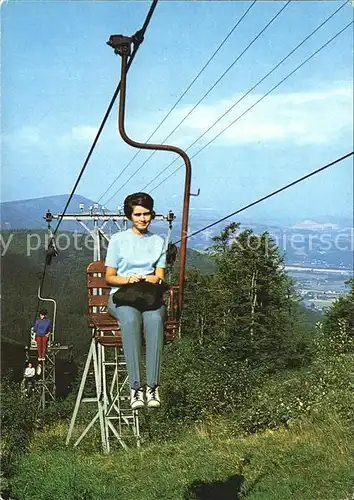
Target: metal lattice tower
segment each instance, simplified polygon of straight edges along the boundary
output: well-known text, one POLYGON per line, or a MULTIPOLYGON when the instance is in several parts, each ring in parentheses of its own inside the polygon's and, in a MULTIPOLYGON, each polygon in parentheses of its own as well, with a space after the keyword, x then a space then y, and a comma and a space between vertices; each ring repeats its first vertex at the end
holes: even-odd
MULTIPOLYGON (((40 375, 37 371, 37 377, 34 386, 34 394, 38 396, 39 403, 38 406, 42 409, 44 409, 48 401, 54 401, 56 394, 56 356, 62 351, 70 351, 70 346, 63 346, 59 344, 54 344, 50 340, 47 345, 45 362, 41 363, 40 375)), ((37 348, 35 340, 31 340, 30 348, 26 348, 25 354, 26 362, 33 362, 30 360, 37 358, 37 348)))
MULTIPOLYGON (((78 445, 93 426, 99 424, 102 445, 104 452, 109 453, 110 449, 110 441, 112 437, 118 440, 122 447, 126 449, 125 436, 129 436, 126 430, 130 430, 136 441, 138 448, 141 440, 138 411, 130 408, 130 388, 123 350, 120 344, 116 342, 108 346, 100 337, 99 333, 93 328, 91 342, 66 440, 66 445, 70 442, 75 428, 80 407, 85 404, 96 405, 96 411, 94 415, 75 441, 74 446, 78 445), (93 387, 89 385, 91 375, 94 375, 94 395, 86 394, 93 387)), ((119 231, 127 229, 127 219, 121 211, 115 212, 106 212, 103 208, 99 208, 97 203, 88 212, 84 212, 84 206, 80 205, 81 213, 52 215, 48 210, 46 218, 77 222, 90 234, 94 242, 93 249, 93 262, 101 261, 101 244, 103 240, 109 242, 109 237, 104 230, 108 223, 112 222, 119 231), (88 226, 91 222, 93 227, 88 226)), ((167 221, 169 225, 167 241, 170 239, 174 215, 171 211, 166 215, 156 215, 154 220, 167 221)), ((115 321, 116 326, 112 326, 112 331, 108 332, 114 340, 114 336, 119 329, 115 321)), ((101 305, 96 308, 96 312, 107 313, 107 307, 101 305)), ((103 295, 103 289, 98 287, 94 289, 94 295, 103 295)), ((102 277, 101 272, 94 275, 102 277)))
MULTIPOLYGON (((138 413, 130 408, 130 392, 124 355, 121 347, 111 347, 107 348, 98 342, 93 328, 93 335, 88 354, 66 440, 67 445, 71 440, 80 406, 86 403, 97 405, 97 410, 94 416, 75 441, 74 446, 78 445, 92 427, 99 422, 102 447, 107 454, 110 450, 110 439, 113 435, 126 450, 127 446, 121 436, 125 426, 132 431, 138 446, 140 445, 140 434, 138 413), (89 391, 90 374, 94 376, 94 396, 83 394, 89 391)), ((127 226, 127 219, 121 211, 114 213, 107 213, 96 204, 88 212, 84 212, 84 206, 80 205, 81 213, 67 214, 63 216, 59 213, 52 218, 78 222, 91 236, 93 240, 93 261, 101 260, 101 240, 109 241, 109 237, 104 230, 106 225, 111 221, 119 231, 125 230, 127 226), (93 227, 88 226, 91 222, 93 227)), ((100 295, 103 291, 96 289, 95 294, 100 295)))
POLYGON ((75 441, 74 446, 78 445, 97 421, 100 428, 102 447, 105 453, 110 453, 110 441, 112 437, 118 440, 123 448, 128 449, 124 439, 124 429, 131 430, 138 446, 140 446, 140 432, 138 411, 133 411, 130 407, 130 389, 123 351, 121 347, 105 347, 93 337, 90 347, 69 428, 66 444, 70 443, 80 406, 87 403, 97 405, 97 410, 94 416, 75 441), (88 381, 90 373, 94 375, 95 396, 85 396, 85 387, 88 381))

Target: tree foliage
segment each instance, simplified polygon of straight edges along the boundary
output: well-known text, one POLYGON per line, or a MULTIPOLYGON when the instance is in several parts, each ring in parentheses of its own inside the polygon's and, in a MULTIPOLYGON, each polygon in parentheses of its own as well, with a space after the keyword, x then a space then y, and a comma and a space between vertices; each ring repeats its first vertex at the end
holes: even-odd
POLYGON ((334 302, 328 311, 326 312, 324 322, 324 329, 326 333, 331 334, 344 329, 347 334, 354 337, 354 278, 352 278, 346 282, 349 288, 348 294, 342 296, 334 302))
POLYGON ((328 311, 326 312, 322 326, 324 335, 326 336, 330 344, 330 350, 342 352, 354 352, 354 277, 345 283, 349 286, 349 290, 347 294, 342 296, 334 302, 328 311))
POLYGON ((251 229, 236 233, 239 224, 231 223, 214 239, 214 244, 210 249, 209 254, 215 263, 215 274, 206 276, 194 269, 187 275, 186 302, 184 314, 184 331, 195 338, 202 344, 219 338, 223 343, 225 348, 232 352, 233 359, 244 360, 257 364, 267 362, 270 368, 287 364, 296 352, 297 337, 298 303, 292 282, 284 270, 283 259, 268 232, 256 236, 251 229))
MULTIPOLYGON (((283 424, 315 407, 321 412, 326 406, 337 405, 343 414, 352 414, 352 357, 346 353, 353 348, 354 280, 349 281, 350 292, 333 304, 313 342, 314 330, 310 313, 303 314, 291 280, 284 269, 283 258, 268 232, 256 236, 251 230, 240 231, 238 223, 231 223, 216 237, 207 255, 189 253, 181 338, 166 348, 161 381, 164 405, 149 423, 152 435, 167 437, 183 426, 203 420, 213 414, 238 413, 237 428, 250 432, 283 424), (296 369, 305 365, 303 372, 296 369), (335 387, 341 391, 337 397, 335 387)), ((54 297, 58 303, 57 339, 75 344, 78 362, 85 359, 90 338, 86 313, 87 301, 85 281, 85 267, 92 257, 88 251, 78 252, 69 249, 59 255, 49 270, 43 295, 54 297)), ((4 257, 3 273, 5 294, 3 312, 3 330, 7 336, 25 343, 37 303, 36 293, 38 282, 36 274, 40 269, 38 253, 30 259, 21 250, 20 244, 4 257), (15 271, 19 279, 14 279, 15 271)), ((3 391, 3 457, 8 474, 12 472, 16 449, 25 450, 35 424, 35 408, 19 399, 18 392, 10 386, 3 391)), ((62 407, 54 405, 46 416, 46 422, 70 416, 74 395, 62 407)))

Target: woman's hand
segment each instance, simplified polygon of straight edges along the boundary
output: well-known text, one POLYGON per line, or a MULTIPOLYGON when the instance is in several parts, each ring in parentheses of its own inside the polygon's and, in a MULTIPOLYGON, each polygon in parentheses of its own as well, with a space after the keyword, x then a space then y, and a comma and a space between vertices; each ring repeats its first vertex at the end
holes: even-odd
POLYGON ((158 276, 154 275, 148 275, 144 277, 145 281, 149 283, 156 284, 159 282, 160 278, 158 276))
POLYGON ((128 283, 136 283, 142 281, 144 281, 144 277, 141 275, 132 275, 128 277, 128 283))
POLYGON ((139 274, 135 274, 130 276, 123 276, 117 275, 117 270, 118 269, 107 266, 106 269, 105 278, 108 285, 116 287, 117 286, 127 285, 129 283, 136 283, 142 281, 144 281, 144 276, 139 274))

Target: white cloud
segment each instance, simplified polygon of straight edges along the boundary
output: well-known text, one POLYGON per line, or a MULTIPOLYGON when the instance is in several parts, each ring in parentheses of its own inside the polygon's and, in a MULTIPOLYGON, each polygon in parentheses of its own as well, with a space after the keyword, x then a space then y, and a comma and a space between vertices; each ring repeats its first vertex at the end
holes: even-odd
POLYGON ((10 145, 14 145, 18 147, 25 146, 31 146, 36 145, 40 143, 40 132, 38 128, 29 126, 24 126, 11 133, 4 134, 3 139, 4 142, 10 145))
POLYGON ((97 132, 96 128, 89 126, 79 126, 73 127, 70 131, 60 135, 54 130, 50 130, 32 126, 24 126, 7 134, 4 134, 3 139, 8 146, 14 149, 25 149, 35 147, 42 151, 50 152, 58 148, 66 148, 74 143, 91 143, 97 132))
MULTIPOLYGON (((263 142, 286 142, 300 145, 329 143, 341 138, 345 132, 351 133, 353 123, 352 110, 353 104, 352 85, 348 83, 338 82, 324 89, 304 92, 279 93, 265 98, 248 111, 250 107, 264 96, 260 94, 251 94, 240 102, 203 137, 202 142, 206 143, 230 124, 229 128, 219 136, 215 144, 228 146, 233 144, 263 142)), ((211 126, 235 103, 242 98, 242 94, 237 94, 226 100, 220 100, 208 105, 200 105, 178 129, 176 133, 172 138, 174 143, 185 144, 193 141, 211 126)), ((193 107, 178 108, 173 114, 170 127, 176 126, 193 107)))
MULTIPOLYGON (((334 82, 328 87, 306 91, 283 93, 268 96, 249 111, 246 111, 264 95, 260 94, 251 94, 241 101, 214 126, 212 125, 235 103, 242 98, 242 94, 236 94, 229 98, 198 106, 167 142, 186 147, 212 126, 211 130, 194 146, 193 151, 213 138, 235 120, 237 121, 223 132, 215 142, 219 146, 232 146, 236 144, 250 144, 259 142, 268 144, 284 142, 304 146, 310 144, 324 144, 334 142, 352 134, 353 120, 352 112, 353 106, 352 84, 348 82, 334 82)), ((17 149, 24 149, 36 147, 44 151, 53 151, 73 146, 84 146, 92 144, 99 127, 81 124, 73 126, 68 130, 61 134, 54 130, 45 130, 39 127, 24 126, 3 137, 4 142, 11 147, 17 149)), ((143 143, 168 110, 164 113, 146 114, 138 119, 130 119, 127 124, 127 133, 143 143)), ((173 111, 152 141, 161 143, 166 136, 185 116, 194 106, 184 106, 173 111)), ((124 144, 119 137, 116 125, 108 124, 99 140, 107 144, 124 144)))
POLYGON ((74 141, 83 142, 87 142, 92 143, 96 135, 97 135, 98 129, 99 128, 95 127, 84 125, 80 125, 82 126, 73 126, 71 136, 74 141))

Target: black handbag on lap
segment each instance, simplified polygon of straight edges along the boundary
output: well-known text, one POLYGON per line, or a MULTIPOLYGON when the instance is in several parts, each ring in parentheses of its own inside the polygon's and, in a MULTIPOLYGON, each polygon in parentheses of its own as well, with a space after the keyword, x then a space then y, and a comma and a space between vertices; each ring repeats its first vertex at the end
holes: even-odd
POLYGON ((158 284, 154 284, 146 282, 138 282, 119 286, 121 287, 113 294, 112 300, 116 306, 128 306, 136 308, 141 312, 159 309, 164 304, 163 297, 164 293, 170 288, 166 283, 158 284))

